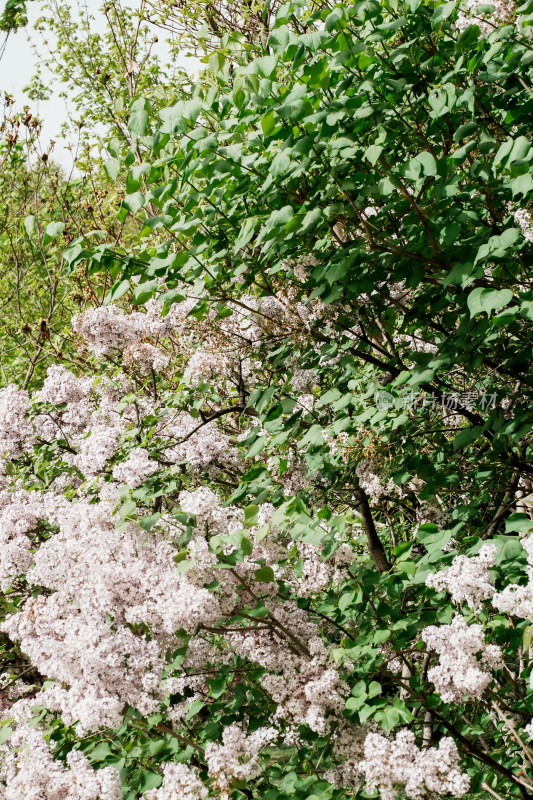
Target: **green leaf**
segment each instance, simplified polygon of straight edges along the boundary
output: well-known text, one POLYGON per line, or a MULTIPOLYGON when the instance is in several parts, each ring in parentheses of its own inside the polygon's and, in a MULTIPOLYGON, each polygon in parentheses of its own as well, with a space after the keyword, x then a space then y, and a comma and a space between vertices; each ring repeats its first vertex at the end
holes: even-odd
POLYGON ((508 562, 515 562, 526 555, 518 536, 498 535, 491 540, 492 543, 496 545, 497 551, 496 562, 496 566, 508 562))
POLYGON ((253 504, 246 507, 244 511, 245 511, 245 526, 254 526, 257 524, 257 520, 259 511, 259 505, 253 504))
POLYGON ((28 236, 30 236, 35 232, 36 228, 36 219, 34 215, 30 215, 25 218, 24 223, 24 227, 28 236))
POLYGON ((151 755, 157 755, 163 751, 168 746, 166 741, 163 739, 156 739, 158 740, 153 740, 148 743, 147 748, 147 752, 151 755))
POLYGON ((240 230, 233 248, 234 254, 247 245, 254 235, 258 220, 254 217, 248 217, 245 221, 240 230))
POLYGON ((0 745, 1 745, 8 740, 13 732, 13 729, 10 724, 2 723, 0 726, 0 745))
POLYGON ((277 108, 277 112, 280 117, 294 123, 302 121, 307 116, 312 114, 314 110, 313 107, 308 100, 301 99, 291 103, 285 103, 277 108))
POLYGON ((502 143, 494 158, 494 166, 502 165, 504 167, 509 167, 518 161, 530 160, 533 153, 530 142, 525 136, 519 136, 515 139, 510 136, 506 141, 502 143))
POLYGON ((264 78, 273 79, 275 75, 278 59, 276 55, 269 55, 256 58, 253 62, 253 66, 264 78))
POLYGON ((455 0, 449 0, 451 1, 438 6, 431 18, 431 23, 433 28, 434 28, 449 17, 453 12, 456 6, 455 0))
POLYGON ((388 733, 401 722, 406 723, 411 722, 414 718, 412 714, 407 708, 404 702, 398 698, 395 698, 392 705, 387 706, 374 714, 375 719, 388 733))
POLYGON ((273 110, 271 110, 261 118, 261 126, 264 136, 267 137, 271 134, 275 127, 275 115, 273 110))
POLYGON ((273 570, 270 566, 265 565, 258 570, 254 574, 255 580, 261 582, 270 582, 274 581, 275 577, 273 570))
POLYGON ((104 300, 104 305, 119 299, 123 296, 129 291, 130 287, 130 280, 121 280, 114 284, 114 285, 104 300))
POLYGON ((145 517, 141 520, 140 525, 145 531, 150 531, 153 526, 157 522, 161 515, 158 511, 157 513, 145 517))
POLYGON ((274 385, 263 391, 260 389, 254 391, 250 396, 247 407, 253 407, 260 415, 266 407, 270 404, 278 390, 278 386, 274 385))
POLYGON ((136 512, 137 506, 134 500, 130 498, 127 498, 120 508, 120 520, 123 521, 128 517, 136 512))
POLYGON ((345 7, 337 6, 333 10, 326 18, 324 27, 326 31, 331 32, 338 28, 343 28, 344 26, 347 15, 346 9, 345 7))
POLYGON ((354 601, 355 597, 355 591, 350 591, 342 594, 338 603, 338 606, 341 611, 346 611, 351 605, 354 601))
POLYGON ((269 172, 273 178, 277 178, 286 174, 292 164, 289 155, 284 152, 278 152, 272 160, 269 168, 269 172))
POLYGON ((384 148, 382 145, 374 145, 369 146, 366 150, 364 154, 365 158, 374 166, 378 160, 384 148))
POLYGON ((101 742, 92 750, 88 753, 88 757, 90 762, 97 762, 105 760, 109 756, 113 754, 111 748, 107 742, 101 742))
POLYGON ((480 313, 485 313, 490 317, 491 312, 504 306, 509 304, 513 298, 513 292, 509 289, 505 289, 499 290, 482 288, 478 287, 468 294, 467 304, 471 318, 480 313))
POLYGON ((139 135, 140 136, 144 136, 148 125, 149 118, 149 114, 151 107, 150 102, 144 98, 137 98, 132 104, 130 108, 130 113, 128 123, 128 127, 130 131, 139 135))
POLYGON ((197 699, 192 702, 185 718, 187 720, 191 719, 194 716, 199 713, 199 712, 206 704, 201 700, 197 699))
POLYGON ((132 302, 138 305, 141 305, 147 302, 153 296, 159 285, 158 279, 153 279, 153 280, 137 285, 133 294, 132 302))
POLYGON ((523 635, 522 646, 524 654, 529 650, 533 641, 533 625, 528 625, 524 630, 523 635))
POLYGON ((362 695, 357 697, 349 697, 346 701, 345 708, 351 711, 359 711, 366 703, 367 697, 366 695, 362 695))
POLYGON ((54 239, 58 237, 63 231, 65 227, 65 223, 61 222, 50 222, 45 229, 46 236, 50 239, 54 239))
POLYGON ((519 195, 527 196, 533 189, 533 175, 531 172, 527 172, 513 179, 510 184, 512 190, 513 198, 519 195))
POLYGON ((467 157, 476 147, 476 142, 472 140, 456 150, 450 154, 449 158, 457 164, 461 164, 467 157))
POLYGON ((483 435, 483 426, 473 426, 475 427, 463 429, 457 436, 455 436, 452 441, 454 450, 459 450, 465 448, 483 435))
POLYGON ((265 447, 268 440, 265 436, 261 437, 258 437, 255 441, 249 448, 246 455, 251 458, 256 456, 263 451, 265 447))
POLYGON ((216 51, 209 56, 208 63, 210 69, 214 75, 217 75, 223 71, 226 60, 226 58, 222 52, 216 51))
POLYGON ((475 263, 489 256, 496 257, 503 257, 507 255, 507 251, 513 247, 516 243, 520 241, 520 232, 515 228, 508 228, 501 235, 497 235, 490 238, 487 244, 482 245, 476 254, 475 263))
POLYGON ((520 513, 512 513, 507 519, 505 523, 505 528, 506 532, 511 533, 511 532, 526 533, 533 531, 533 522, 526 514, 520 513))
POLYGON ((294 214, 292 206, 286 205, 279 210, 272 213, 267 221, 266 228, 270 230, 270 229, 282 226, 287 224, 292 218, 294 214))
POLYGON ((182 290, 178 289, 173 289, 158 296, 158 300, 164 304, 165 308, 169 308, 173 303, 181 303, 186 299, 182 292, 182 290))
POLYGON ((329 37, 326 31, 318 30, 310 33, 300 34, 298 40, 313 53, 318 51, 329 37))
POLYGON ((398 710, 389 706, 377 712, 374 716, 375 719, 389 734, 396 725, 402 720, 398 710))
POLYGON ((255 466, 240 479, 244 483, 256 480, 258 478, 266 474, 267 474, 266 468, 262 465, 259 464, 255 466))
POLYGON ((316 232, 316 229, 319 224, 323 222, 324 218, 324 213, 322 209, 318 208, 314 208, 306 213, 301 223, 300 234, 304 234, 310 231, 316 232))
POLYGON ((141 793, 145 793, 149 790, 157 788, 161 786, 163 778, 160 774, 149 771, 145 771, 142 775, 141 779, 138 785, 138 789, 141 793))
POLYGON ((420 175, 429 176, 437 176, 437 165, 435 159, 431 153, 425 151, 420 153, 403 166, 401 170, 402 173, 406 178, 414 180, 418 179, 420 175))
POLYGON ((268 40, 268 45, 276 54, 282 55, 288 45, 290 33, 289 32, 289 28, 285 25, 278 27, 271 31, 268 40))
POLYGON ((121 164, 118 158, 110 158, 104 162, 104 168, 107 174, 111 181, 115 182, 118 176, 121 164))
POLYGON ((159 228, 165 227, 169 228, 172 224, 174 220, 172 216, 168 215, 158 215, 160 216, 151 217, 145 220, 144 223, 140 236, 148 236, 150 232, 159 228))
POLYGON ((453 136, 454 141, 459 142, 468 136, 472 135, 474 133, 478 130, 478 126, 476 122, 472 121, 460 126, 455 132, 453 136))
POLYGON ((419 526, 416 536, 417 541, 421 542, 429 553, 441 550, 450 540, 453 535, 448 531, 440 531, 436 525, 432 523, 426 523, 419 526))
POLYGON ((437 164, 435 158, 430 152, 424 151, 415 156, 416 160, 418 160, 422 167, 422 174, 425 176, 437 176, 437 164))
POLYGON ((179 102, 173 106, 162 109, 159 114, 164 123, 163 132, 168 133, 173 135, 185 132, 188 127, 188 125, 183 113, 183 103, 179 102))
POLYGON ((214 678, 209 680, 208 683, 210 691, 211 696, 215 699, 221 697, 225 693, 227 684, 226 679, 223 677, 219 678, 214 678))
POLYGON ((131 194, 126 195, 123 202, 123 207, 130 211, 133 216, 143 207, 145 200, 143 194, 139 191, 131 194))

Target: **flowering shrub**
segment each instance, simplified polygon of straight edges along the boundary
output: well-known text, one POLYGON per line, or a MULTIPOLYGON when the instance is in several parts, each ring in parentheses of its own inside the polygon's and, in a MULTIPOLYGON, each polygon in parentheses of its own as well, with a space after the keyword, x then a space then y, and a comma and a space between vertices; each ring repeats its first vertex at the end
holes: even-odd
POLYGON ((146 99, 136 98, 128 121, 136 146, 126 152, 110 144, 119 188, 126 181, 118 220, 139 227, 126 253, 112 241, 74 240, 63 254, 68 265, 114 281, 102 305, 86 308, 71 321, 77 356, 73 369, 56 363, 30 391, 11 384, 0 390, 2 643, 0 785, 7 800, 85 800, 264 797, 268 800, 347 798, 532 797, 531 580, 533 530, 531 492, 530 260, 531 132, 529 6, 499 8, 492 27, 485 8, 414 2, 279 6, 262 57, 250 59, 239 37, 225 37, 207 83, 157 116, 146 99))

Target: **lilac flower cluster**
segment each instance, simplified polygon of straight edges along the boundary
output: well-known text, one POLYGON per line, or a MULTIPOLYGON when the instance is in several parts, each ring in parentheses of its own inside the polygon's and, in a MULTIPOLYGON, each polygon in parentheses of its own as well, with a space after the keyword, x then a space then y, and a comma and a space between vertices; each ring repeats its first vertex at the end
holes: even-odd
POLYGON ((486 541, 482 546, 477 556, 471 557, 460 555, 454 558, 451 567, 438 573, 430 574, 426 580, 426 585, 439 591, 445 590, 450 593, 454 602, 459 605, 465 601, 473 611, 479 611, 485 601, 492 597, 494 593, 494 582, 490 575, 489 569, 494 565, 497 551, 494 544, 486 541))
POLYGON ((9 709, 9 718, 15 721, 15 727, 9 738, 0 747, 0 780, 3 784, 2 800, 33 800, 39 798, 46 800, 122 800, 121 781, 118 771, 111 766, 95 771, 91 766, 85 755, 78 750, 72 750, 66 757, 67 767, 55 759, 41 728, 35 726, 31 711, 32 701, 22 700, 9 709))
POLYGON ((163 782, 160 788, 151 790, 145 793, 146 800, 205 800, 208 794, 208 790, 202 783, 198 775, 196 770, 182 763, 166 763, 163 768, 163 782))
POLYGON ((416 746, 413 732, 405 729, 399 732, 393 742, 376 733, 370 733, 365 740, 365 759, 358 765, 364 775, 367 790, 378 790, 381 800, 397 800, 400 788, 408 799, 423 800, 449 794, 453 797, 463 797, 468 791, 470 783, 468 776, 460 771, 457 747, 451 737, 443 737, 436 748, 421 749, 416 746))
POLYGON ((440 694, 444 702, 461 702, 464 697, 480 698, 492 679, 490 670, 503 667, 501 648, 496 645, 485 643, 485 636, 482 626, 478 624, 468 625, 463 616, 457 614, 449 625, 429 626, 423 630, 422 637, 428 648, 436 652, 440 657, 440 663, 428 670, 428 679, 434 683, 436 691, 440 694))
MULTIPOLYGON (((342 716, 350 688, 309 609, 279 593, 280 585, 298 598, 315 598, 344 580, 355 553, 351 540, 334 539, 336 550, 325 561, 321 539, 291 537, 273 524, 274 506, 261 504, 252 528, 239 507, 225 504, 211 486, 240 469, 239 443, 249 435, 243 420, 177 406, 174 395, 154 392, 149 375, 150 395, 137 390, 147 373, 165 368, 176 355, 189 388, 211 379, 222 385, 250 374, 250 355, 278 325, 303 335, 323 310, 273 297, 247 298, 219 323, 211 312, 206 323, 189 321, 195 302, 188 297, 163 318, 158 302, 147 303, 146 311, 126 315, 115 305, 88 310, 74 320, 74 329, 95 356, 120 357, 126 373, 81 379, 62 367, 51 367, 41 390, 33 398, 12 386, 0 391, 0 444, 12 460, 53 441, 58 477, 44 489, 30 490, 4 478, 0 498, 0 579, 6 588, 24 574, 29 591, 17 610, 0 627, 48 681, 33 702, 60 716, 80 734, 122 724, 128 705, 145 716, 165 712, 168 725, 183 724, 194 700, 205 699, 205 675, 215 666, 241 659, 261 668, 261 687, 275 706, 269 725, 249 732, 246 724, 225 727, 220 739, 205 746, 208 781, 204 786, 197 770, 176 762, 165 765, 162 786, 145 794, 148 800, 205 800, 209 789, 228 799, 234 783, 260 775, 263 750, 285 733, 290 740, 303 725, 320 736, 332 736, 339 767, 329 778, 352 786, 364 778, 368 790, 379 789, 383 800, 392 800, 398 787, 415 800, 451 793, 460 798, 468 790, 468 779, 460 773, 453 741, 443 738, 438 748, 417 749, 412 732, 402 731, 393 742, 365 728, 354 730, 342 716), (117 513, 122 501, 142 495, 138 490, 157 474, 186 481, 143 529, 133 503, 123 517, 117 513), (171 663, 170 653, 178 647, 177 631, 188 643, 180 666, 171 663), (219 554, 229 555, 239 550, 239 560, 219 570, 219 554), (259 619, 244 612, 260 599, 264 613, 259 619), (265 581, 255 577, 262 566, 272 570, 265 581), (243 343, 236 357, 235 341, 243 343), (240 549, 245 533, 247 549, 240 549)), ((94 771, 79 750, 70 752, 65 766, 55 760, 42 732, 21 722, 0 752, 0 779, 7 788, 6 800, 35 796, 53 800, 119 800, 116 771, 94 771), (15 749, 25 746, 28 757, 15 758, 15 749), (46 764, 46 775, 39 776, 38 763, 46 764)), ((427 674, 445 701, 481 696, 491 679, 490 670, 501 666, 500 648, 485 645, 483 629, 457 616, 450 625, 425 628, 423 640, 441 659, 427 674)), ((456 603, 467 602, 474 611, 495 592, 488 570, 494 562, 494 547, 487 543, 476 558, 457 557, 447 571, 428 578, 428 585, 448 590, 456 603)), ((313 479, 295 446, 286 453, 286 469, 270 464, 288 496, 310 487, 313 479)), ((369 459, 357 466, 358 479, 373 503, 397 489, 369 459)), ((314 390, 314 371, 294 369, 292 379, 294 391, 314 390)), ((296 399, 304 415, 316 406, 314 393, 296 399)), ((333 455, 344 450, 345 434, 328 441, 333 455)))
POLYGON ((222 745, 211 742, 206 745, 205 754, 209 776, 214 779, 215 786, 221 793, 221 798, 229 798, 229 790, 232 780, 247 780, 259 776, 261 769, 259 755, 261 750, 277 738, 278 733, 275 728, 260 728, 248 735, 237 724, 225 728, 222 735, 222 745))

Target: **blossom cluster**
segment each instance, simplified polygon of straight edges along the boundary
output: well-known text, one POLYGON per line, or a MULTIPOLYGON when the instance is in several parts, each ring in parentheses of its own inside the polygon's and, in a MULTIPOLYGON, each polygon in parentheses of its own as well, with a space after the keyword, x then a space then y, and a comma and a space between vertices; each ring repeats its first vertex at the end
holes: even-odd
POLYGON ((485 542, 476 557, 469 557, 462 555, 454 557, 451 567, 438 573, 430 574, 426 580, 426 585, 439 591, 445 590, 450 593, 453 601, 459 605, 465 601, 473 611, 480 611, 484 601, 492 597, 494 593, 494 582, 490 575, 489 569, 494 565, 497 551, 495 545, 490 542, 485 542))
POLYGON ((29 700, 20 700, 9 709, 8 719, 14 721, 14 729, 7 740, 0 745, 0 782, 4 783, 2 797, 6 800, 31 800, 41 798, 48 800, 121 800, 122 796, 120 775, 112 766, 95 771, 84 754, 78 750, 71 750, 66 757, 66 766, 54 758, 49 742, 45 739, 42 729, 34 724, 31 708, 35 703, 29 700))
POLYGON ((501 648, 497 645, 485 643, 485 632, 480 624, 467 625, 464 616, 457 614, 449 625, 429 626, 423 630, 422 637, 428 648, 438 654, 440 658, 439 664, 428 669, 428 678, 434 685, 444 702, 461 702, 464 697, 480 698, 492 679, 491 670, 503 667, 501 648))
POLYGON ((493 8, 492 12, 488 13, 484 7, 488 5, 481 0, 463 0, 459 10, 455 24, 458 30, 462 32, 470 25, 474 24, 478 25, 483 36, 487 36, 503 24, 510 21, 514 15, 515 7, 509 0, 497 0, 490 4, 493 8))
MULTIPOLYGON (((333 736, 333 751, 338 767, 327 774, 332 782, 352 786, 364 779, 368 790, 377 788, 385 800, 400 786, 408 797, 423 798, 449 793, 461 797, 469 784, 459 770, 457 750, 444 738, 438 748, 417 749, 412 733, 404 730, 393 743, 366 728, 354 730, 342 715, 350 689, 347 675, 306 604, 346 580, 355 557, 354 543, 322 525, 335 547, 325 559, 321 535, 299 538, 281 531, 274 522, 275 506, 263 501, 251 526, 240 506, 227 504, 213 486, 241 470, 240 444, 249 435, 239 413, 197 412, 176 402, 172 393, 154 393, 151 374, 146 392, 138 391, 139 377, 166 367, 178 352, 189 387, 249 374, 248 356, 280 324, 300 335, 321 311, 269 297, 245 299, 249 310, 237 308, 216 327, 211 313, 209 335, 196 336, 185 322, 195 303, 186 298, 165 317, 157 301, 128 316, 114 305, 86 311, 74 321, 74 328, 95 357, 120 357, 125 371, 93 380, 54 365, 34 396, 10 386, 0 391, 2 452, 12 459, 31 459, 32 448, 43 448, 57 470, 53 481, 41 486, 0 476, 0 579, 4 589, 23 586, 20 605, 0 627, 47 682, 32 700, 82 735, 123 724, 128 706, 144 715, 165 714, 168 725, 178 727, 186 721, 193 702, 206 700, 206 675, 238 661, 260 670, 260 687, 274 709, 266 726, 228 725, 203 748, 207 783, 196 769, 177 762, 164 765, 162 786, 146 793, 147 800, 205 800, 210 787, 228 798, 235 782, 253 779, 261 774, 264 748, 304 727, 320 736, 333 736), (238 336, 245 342, 238 364, 231 344, 238 336), (157 484, 175 483, 161 504, 157 484), (255 581, 259 568, 268 568, 266 580, 255 581), (172 655, 185 640, 181 662, 172 655), (137 510, 132 499, 149 497, 137 510), (248 612, 258 603, 262 610, 257 617, 248 612)), ((20 723, 2 751, 6 800, 32 796, 55 800, 117 800, 117 776, 114 770, 94 770, 79 751, 71 750, 65 764, 56 760, 42 732, 20 723), (40 760, 49 765, 47 783, 34 766, 40 760), (14 758, 19 746, 27 746, 28 760, 14 758)), ((502 658, 498 647, 485 644, 483 629, 457 616, 451 624, 425 628, 422 639, 441 659, 427 675, 446 702, 481 696, 502 658)), ((494 546, 485 544, 476 558, 456 557, 448 570, 428 579, 428 586, 449 591, 456 603, 467 602, 474 611, 495 592, 489 570, 494 562, 494 546)), ((288 495, 309 490, 314 480, 294 445, 287 449, 284 469, 266 457, 265 462, 288 495)), ((373 505, 398 490, 371 458, 357 465, 357 479, 373 505)), ((316 387, 313 370, 294 371, 291 379, 296 392, 316 387)), ((315 409, 314 394, 299 395, 294 407, 305 416, 315 409)), ((347 436, 329 441, 331 455, 343 451, 347 436)), ((419 513, 431 513, 426 502, 419 513)))
POLYGON ((221 744, 211 742, 207 744, 205 754, 209 776, 214 779, 216 787, 222 792, 221 797, 229 797, 228 790, 233 779, 240 780, 248 780, 258 776, 262 770, 259 761, 260 751, 277 737, 278 733, 275 728, 260 728, 248 735, 237 725, 232 725, 224 729, 221 744))
MULTIPOLYGON (((283 578, 277 563, 285 547, 273 536, 259 539, 249 556, 231 572, 218 573, 218 590, 209 591, 217 558, 208 541, 220 535, 229 541, 244 523, 241 509, 222 505, 219 495, 205 486, 180 492, 177 505, 193 522, 193 533, 186 542, 184 569, 177 570, 175 558, 185 529, 163 517, 149 535, 134 521, 120 525, 114 509, 120 505, 119 486, 134 490, 161 469, 161 456, 171 465, 187 460, 191 470, 225 467, 234 459, 227 437, 211 423, 203 424, 186 413, 164 405, 157 410, 154 441, 159 443, 153 452, 139 446, 122 450, 127 427, 155 413, 153 404, 141 402, 134 406, 121 404, 120 386, 76 377, 62 367, 53 368, 36 399, 36 412, 31 417, 25 395, 18 409, 28 424, 26 446, 60 433, 66 443, 57 465, 78 470, 76 497, 69 501, 62 494, 63 482, 57 479, 46 492, 19 490, 3 492, 3 535, 2 579, 6 587, 22 573, 30 585, 47 591, 27 599, 19 612, 8 617, 1 628, 22 649, 42 675, 55 682, 41 693, 39 701, 82 734, 100 727, 118 725, 128 704, 146 715, 155 712, 171 691, 198 691, 198 681, 184 674, 167 678, 166 653, 177 629, 192 635, 215 626, 230 615, 239 601, 238 582, 257 571, 257 558, 267 562, 283 578)), ((347 690, 307 614, 297 607, 277 602, 274 582, 263 585, 264 598, 270 598, 269 625, 244 627, 226 637, 240 655, 268 669, 262 683, 277 705, 277 716, 324 733, 333 718, 342 711, 347 690), (287 636, 292 656, 286 657, 287 636)), ((322 560, 319 547, 303 542, 298 546, 303 568, 294 590, 308 596, 323 591, 353 558, 352 549, 344 543, 329 564, 322 560)), ((195 645, 193 636, 187 663, 199 667, 216 656, 195 645)), ((274 508, 262 506, 258 516, 259 527, 269 524, 274 508)), ((294 585, 294 574, 288 569, 285 578, 294 585)), ((179 720, 179 708, 169 713, 179 720)), ((9 388, 8 398, 19 397, 9 388)), ((251 599, 245 589, 241 599, 251 599)))
POLYGON ((208 791, 198 776, 197 771, 190 767, 182 763, 171 763, 164 764, 163 771, 163 782, 160 788, 151 790, 145 793, 146 800, 203 800, 207 797, 208 791))
POLYGON ((393 742, 379 734, 369 733, 365 741, 365 757, 358 766, 364 775, 367 790, 378 790, 381 800, 396 800, 400 787, 408 799, 419 800, 449 794, 453 797, 463 797, 469 790, 470 781, 467 775, 461 772, 459 765, 459 755, 454 741, 449 737, 443 737, 436 748, 419 749, 415 743, 415 737, 412 731, 405 729, 397 734, 393 742))

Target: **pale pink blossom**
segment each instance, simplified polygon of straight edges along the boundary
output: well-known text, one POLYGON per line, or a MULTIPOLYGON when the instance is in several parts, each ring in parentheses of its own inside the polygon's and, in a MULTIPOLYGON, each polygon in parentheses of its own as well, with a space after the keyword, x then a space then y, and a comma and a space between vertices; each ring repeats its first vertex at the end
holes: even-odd
POLYGON ((439 664, 428 669, 428 678, 435 686, 436 691, 440 694, 444 702, 461 702, 465 697, 480 698, 491 681, 492 676, 489 670, 501 668, 503 665, 501 649, 496 645, 485 643, 485 636, 481 625, 475 624, 468 626, 463 616, 457 614, 449 625, 429 626, 422 631, 422 637, 429 650, 435 651, 440 657, 439 664))
POLYGON ((3 785, 2 800, 121 800, 122 796, 119 772, 112 767, 108 767, 95 771, 84 754, 77 750, 70 751, 66 757, 67 767, 54 758, 49 745, 40 729, 34 726, 30 728, 28 724, 31 718, 30 707, 39 703, 39 699, 32 701, 19 701, 18 708, 12 707, 9 711, 9 715, 18 719, 14 729, 10 736, 0 747, 0 781, 3 785))
POLYGON ((248 735, 238 726, 234 724, 224 729, 222 736, 222 744, 210 742, 206 745, 205 754, 209 776, 215 779, 219 789, 227 790, 233 780, 249 780, 258 776, 261 770, 259 756, 262 749, 276 739, 277 731, 274 727, 256 729, 253 733, 248 735))
POLYGON ((146 449, 142 448, 134 448, 130 452, 126 461, 117 464, 113 469, 113 477, 117 482, 126 484, 131 487, 136 487, 143 483, 156 471, 159 469, 159 464, 151 459, 146 449))
POLYGON ((207 797, 208 791, 201 781, 196 770, 182 763, 166 763, 163 768, 163 782, 160 788, 151 790, 145 793, 144 797, 148 800, 203 800, 207 797))
POLYGON ((28 447, 32 440, 33 431, 27 415, 30 405, 30 398, 27 391, 18 389, 15 385, 11 384, 0 390, 0 457, 7 454, 13 459, 21 455, 28 447))
POLYGON ((135 342, 126 348, 123 355, 124 364, 129 365, 137 365, 143 373, 151 370, 158 371, 168 366, 170 358, 165 352, 151 344, 146 342, 135 342))
POLYGON ((523 234, 527 241, 533 242, 533 218, 530 212, 526 209, 520 208, 514 212, 514 219, 521 229, 523 234))
POLYGON ((448 590, 457 606, 466 601, 472 610, 478 611, 482 608, 484 601, 490 598, 494 593, 494 582, 489 571, 490 567, 494 566, 496 555, 496 546, 489 542, 485 542, 482 546, 477 556, 469 557, 460 554, 454 558, 450 567, 438 573, 430 574, 426 579, 426 585, 439 591, 448 590))
POLYGON ((365 742, 365 759, 359 763, 359 768, 364 774, 367 791, 378 790, 381 800, 396 800, 402 790, 406 797, 415 800, 429 800, 435 796, 452 795, 452 797, 463 797, 469 790, 470 778, 460 770, 458 750, 452 738, 443 736, 438 746, 423 750, 416 746, 413 732, 405 729, 399 732, 393 742, 378 733, 369 733, 365 742))

